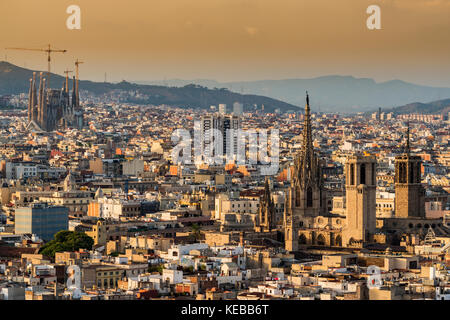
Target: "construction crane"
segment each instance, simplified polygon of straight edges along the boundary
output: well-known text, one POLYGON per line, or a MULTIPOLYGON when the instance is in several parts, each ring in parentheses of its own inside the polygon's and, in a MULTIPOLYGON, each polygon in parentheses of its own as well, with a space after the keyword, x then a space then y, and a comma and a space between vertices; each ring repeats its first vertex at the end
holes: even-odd
POLYGON ((83 62, 78 60, 78 58, 75 62, 76 70, 76 79, 78 83, 79 75, 79 64, 85 63, 83 62))
POLYGON ((78 57, 76 61, 75 60, 76 74, 76 92, 77 100, 76 105, 78 106, 79 104, 79 100, 78 102, 79 96, 79 89, 78 85, 79 77, 79 65, 83 63, 85 62, 83 62, 78 60, 78 57))
POLYGON ((46 52, 48 57, 48 64, 47 79, 47 83, 49 86, 49 82, 51 67, 51 53, 56 52, 60 53, 64 53, 68 50, 52 49, 50 44, 49 43, 47 48, 40 49, 26 48, 13 48, 11 47, 7 48, 4 49, 8 50, 18 50, 35 51, 46 52))

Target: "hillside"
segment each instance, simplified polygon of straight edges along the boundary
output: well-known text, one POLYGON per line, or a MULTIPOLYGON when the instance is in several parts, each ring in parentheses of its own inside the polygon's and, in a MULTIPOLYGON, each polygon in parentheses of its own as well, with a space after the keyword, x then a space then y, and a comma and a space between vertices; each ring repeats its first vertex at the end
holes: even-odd
MULTIPOLYGON (((231 107, 234 102, 243 102, 245 110, 251 109, 256 104, 259 108, 264 105, 264 111, 271 112, 278 108, 283 112, 300 109, 296 106, 282 101, 259 95, 251 94, 242 95, 238 93, 232 92, 227 89, 210 89, 197 85, 192 84, 181 87, 170 87, 158 85, 145 85, 132 83, 123 81, 117 84, 113 83, 96 82, 80 80, 80 90, 85 90, 93 94, 100 95, 105 94, 114 90, 134 91, 147 97, 143 100, 137 100, 130 98, 129 102, 158 105, 164 104, 173 106, 199 108, 209 108, 209 106, 224 103, 231 107)), ((12 94, 27 93, 29 89, 29 80, 32 76, 33 70, 22 68, 3 61, 0 64, 0 95, 12 94)), ((62 87, 64 81, 64 77, 55 74, 51 74, 50 81, 51 87, 56 88, 62 87)))
POLYGON ((269 80, 238 82, 225 82, 221 83, 213 80, 200 79, 196 80, 178 80, 180 79, 146 82, 148 84, 165 84, 177 86, 181 86, 187 83, 193 83, 202 85, 212 88, 226 88, 233 91, 262 95, 285 101, 292 104, 301 106, 304 102, 304 93, 307 89, 314 98, 313 110, 328 112, 350 113, 370 111, 380 107, 384 109, 415 102, 425 103, 450 97, 450 88, 441 88, 417 85, 399 80, 395 80, 384 82, 376 82, 372 79, 366 78, 357 78, 350 76, 331 75, 316 78, 304 79, 269 80))
POLYGON ((443 99, 445 100, 440 100, 427 103, 423 103, 417 102, 408 104, 387 110, 383 110, 386 112, 393 112, 396 114, 408 114, 412 113, 433 114, 444 114, 450 112, 450 99, 443 99))

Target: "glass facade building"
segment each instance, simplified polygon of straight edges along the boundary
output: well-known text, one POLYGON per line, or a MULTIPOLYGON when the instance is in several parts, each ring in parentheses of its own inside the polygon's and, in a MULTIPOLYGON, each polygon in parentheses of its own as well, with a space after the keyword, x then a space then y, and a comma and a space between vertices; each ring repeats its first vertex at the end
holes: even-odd
POLYGON ((46 203, 34 203, 29 207, 17 208, 15 214, 15 234, 34 234, 43 240, 47 241, 52 240, 55 234, 60 231, 68 229, 68 216, 69 210, 67 207, 59 206, 53 206, 46 203))

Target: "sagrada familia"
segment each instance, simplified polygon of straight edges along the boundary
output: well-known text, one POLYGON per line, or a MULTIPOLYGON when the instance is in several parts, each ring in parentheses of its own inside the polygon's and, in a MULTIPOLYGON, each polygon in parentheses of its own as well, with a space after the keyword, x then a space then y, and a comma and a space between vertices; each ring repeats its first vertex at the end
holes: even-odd
POLYGON ((258 223, 255 228, 256 233, 269 233, 278 229, 284 236, 285 249, 290 252, 299 251, 303 246, 348 247, 363 248, 368 246, 385 245, 386 246, 417 243, 431 227, 436 235, 449 235, 450 230, 445 227, 440 218, 427 218, 425 214, 425 190, 421 183, 421 157, 411 154, 409 142, 409 125, 407 133, 407 140, 404 152, 395 158, 395 208, 393 217, 376 217, 376 193, 377 179, 376 172, 377 162, 376 157, 359 153, 348 155, 344 166, 345 184, 344 211, 340 213, 330 212, 328 206, 332 197, 324 187, 321 161, 313 147, 309 98, 307 93, 304 120, 302 148, 295 157, 290 184, 286 191, 283 222, 282 226, 276 224, 273 205, 267 180, 259 211, 258 223))
POLYGON ((62 89, 53 89, 47 88, 46 80, 41 72, 39 78, 39 87, 36 91, 36 74, 34 71, 30 84, 28 110, 28 119, 29 123, 28 128, 32 128, 39 131, 45 131, 50 132, 58 129, 73 128, 81 129, 83 126, 83 111, 80 105, 79 97, 78 80, 73 77, 72 94, 69 93, 69 79, 67 75, 62 89))

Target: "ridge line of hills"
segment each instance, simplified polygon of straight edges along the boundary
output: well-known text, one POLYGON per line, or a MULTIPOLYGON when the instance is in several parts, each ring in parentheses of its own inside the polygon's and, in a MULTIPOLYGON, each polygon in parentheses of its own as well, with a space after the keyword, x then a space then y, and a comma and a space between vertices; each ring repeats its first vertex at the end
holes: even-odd
MULTIPOLYGON (((378 82, 369 78, 357 78, 352 76, 334 75, 315 77, 314 78, 246 81, 230 82, 221 82, 206 79, 186 80, 177 79, 156 81, 140 81, 136 83, 163 84, 174 86, 181 86, 187 83, 193 83, 212 88, 225 88, 245 93, 260 94, 282 100, 295 105, 304 106, 304 93, 307 89, 311 96, 313 109, 324 112, 353 113, 376 111, 380 108, 391 110, 399 106, 417 103, 427 104, 438 101, 444 101, 450 97, 450 88, 425 86, 406 82, 401 80, 391 80, 383 82, 378 82)), ((423 106, 426 112, 427 107, 423 106)))
MULTIPOLYGON (((103 95, 115 90, 134 91, 139 93, 140 97, 128 97, 126 102, 140 104, 162 105, 163 104, 180 107, 201 108, 206 109, 213 105, 224 103, 230 108, 236 102, 244 103, 244 110, 249 110, 256 104, 260 109, 263 104, 265 111, 270 112, 279 109, 284 112, 289 111, 300 111, 299 107, 282 101, 261 95, 251 94, 246 94, 242 95, 226 89, 211 89, 194 84, 190 84, 183 87, 172 87, 157 85, 147 85, 132 83, 125 81, 119 83, 97 82, 86 80, 79 80, 79 86, 80 90, 85 90, 96 95, 103 95)), ((29 91, 29 80, 32 76, 33 72, 41 72, 36 70, 32 70, 16 66, 8 62, 0 61, 0 95, 26 93, 29 91)), ((50 75, 50 83, 52 88, 61 88, 65 80, 63 76, 52 73, 50 75)))
MULTIPOLYGON (((374 112, 381 108, 385 112, 392 112, 396 114, 413 113, 417 112, 426 114, 450 112, 450 88, 442 88, 417 85, 400 80, 394 80, 376 83, 373 79, 348 76, 331 75, 308 79, 268 80, 233 82, 220 82, 205 79, 189 80, 138 81, 133 83, 125 81, 114 83, 97 82, 86 80, 80 80, 80 90, 86 90, 95 95, 103 95, 115 90, 134 91, 139 93, 140 97, 127 97, 129 103, 159 105, 163 104, 181 107, 201 108, 206 109, 213 105, 225 103, 230 109, 234 102, 244 103, 244 110, 253 110, 255 103, 260 110, 263 104, 265 112, 272 112, 277 108, 283 112, 292 111, 303 111, 306 89, 310 93, 313 111, 343 113, 374 112), (242 94, 233 91, 243 91, 242 94)), ((0 61, 0 95, 27 93, 29 89, 29 81, 34 70, 23 68, 4 61, 0 61)), ((63 76, 52 73, 50 81, 53 88, 57 84, 63 85, 64 80, 63 76)))

